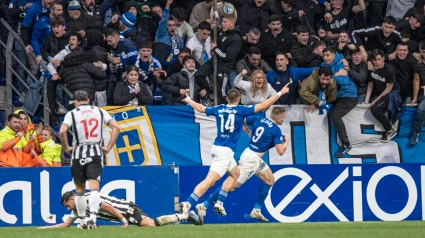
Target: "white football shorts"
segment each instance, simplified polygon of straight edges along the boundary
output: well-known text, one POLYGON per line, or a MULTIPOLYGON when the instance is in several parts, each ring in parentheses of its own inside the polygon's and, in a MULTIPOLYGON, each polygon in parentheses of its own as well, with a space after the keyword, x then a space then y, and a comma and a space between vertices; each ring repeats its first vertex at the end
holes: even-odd
POLYGON ((226 172, 230 171, 236 166, 237 166, 236 162, 234 158, 234 153, 229 147, 219 146, 213 145, 212 150, 211 148, 212 162, 210 167, 210 171, 211 170, 217 173, 222 177, 226 172))
POLYGON ((246 148, 241 155, 239 162, 240 174, 239 178, 237 180, 240 184, 244 184, 248 179, 254 175, 258 174, 268 169, 269 167, 258 155, 257 153, 248 148, 246 148))

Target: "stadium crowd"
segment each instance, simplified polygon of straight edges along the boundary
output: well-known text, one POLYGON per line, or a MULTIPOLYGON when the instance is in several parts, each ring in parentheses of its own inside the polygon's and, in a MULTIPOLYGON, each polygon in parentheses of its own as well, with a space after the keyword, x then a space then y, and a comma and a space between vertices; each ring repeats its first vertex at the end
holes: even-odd
MULTIPOLYGON (((425 117, 425 49, 425 0, 409 1, 395 0, 383 1, 351 0, 237 0, 219 1, 217 11, 212 10, 215 1, 141 0, 84 0, 80 1, 26 0, 1 0, 0 14, 24 40, 25 48, 15 41, 14 49, 18 59, 26 64, 33 75, 48 82, 48 98, 53 125, 59 124, 59 116, 65 112, 57 106, 56 99, 64 103, 70 100, 58 90, 58 85, 63 84, 73 93, 78 90, 87 90, 94 105, 187 105, 182 100, 186 95, 206 106, 212 106, 215 97, 218 104, 226 103, 225 93, 236 86, 242 93, 241 104, 259 104, 291 82, 289 93, 281 97, 275 104, 306 104, 306 111, 322 113, 327 110, 337 130, 342 146, 335 156, 344 156, 351 148, 342 118, 358 104, 369 104, 372 114, 386 130, 380 141, 386 143, 397 134, 393 126, 399 115, 401 104, 418 105, 417 119, 410 144, 416 145, 425 117), (214 71, 213 56, 217 58, 216 83, 211 80, 214 71), (215 43, 212 38, 215 27, 219 31, 215 43), (214 84, 218 88, 216 98, 213 94, 214 84), (213 19, 214 14, 219 17, 218 25, 213 19), (37 58, 26 56, 33 51, 37 58), (47 65, 47 72, 39 65, 47 65)), ((57 153, 57 146, 51 143, 51 129, 24 125, 18 114, 9 115, 7 126, 0 133, 2 149, 0 166, 29 166, 46 165, 53 166, 57 164, 50 154, 47 160, 36 147, 45 145, 53 148, 50 153, 57 153), (7 157, 20 156, 9 164, 7 157)), ((30 93, 17 78, 14 83, 19 92, 30 93)), ((16 70, 21 79, 27 79, 27 73, 18 63, 16 70)), ((0 27, 2 41, 7 39, 8 31, 0 27)), ((0 54, 0 64, 4 67, 4 55, 0 54)))

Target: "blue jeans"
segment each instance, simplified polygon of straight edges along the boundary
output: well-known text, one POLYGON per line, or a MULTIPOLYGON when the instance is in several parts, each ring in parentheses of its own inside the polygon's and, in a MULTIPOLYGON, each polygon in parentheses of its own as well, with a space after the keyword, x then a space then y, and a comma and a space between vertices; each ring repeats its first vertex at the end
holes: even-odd
POLYGON ((364 93, 363 95, 359 95, 357 96, 358 102, 356 103, 361 104, 363 101, 364 103, 365 97, 364 93))
POLYGON ((414 127, 414 132, 419 133, 422 129, 423 123, 424 125, 425 113, 425 100, 424 95, 420 95, 419 97, 418 95, 418 105, 417 118, 414 127))
POLYGON ((235 87, 234 81, 237 75, 237 72, 235 71, 231 71, 229 74, 227 82, 227 91, 235 87))

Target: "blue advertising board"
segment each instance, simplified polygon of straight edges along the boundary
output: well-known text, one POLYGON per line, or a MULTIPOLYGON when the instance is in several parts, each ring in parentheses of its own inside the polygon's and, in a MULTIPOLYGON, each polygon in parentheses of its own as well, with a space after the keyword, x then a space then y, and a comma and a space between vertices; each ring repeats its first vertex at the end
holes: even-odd
MULTIPOLYGON (((318 222, 341 221, 384 221, 423 220, 425 205, 425 165, 417 164, 369 164, 367 165, 311 165, 271 166, 276 182, 270 191, 262 210, 264 216, 273 222, 318 222)), ((204 223, 239 223, 258 222, 248 217, 257 199, 258 192, 263 182, 254 177, 241 187, 229 194, 224 204, 227 213, 227 217, 219 217, 210 206, 204 223)), ((208 171, 208 167, 182 166, 180 170, 180 200, 185 201, 198 183, 203 180, 208 171)), ((200 202, 205 200, 215 189, 222 184, 223 178, 201 198, 200 202)))
MULTIPOLYGON (((69 167, 56 168, 12 168, 0 169, 0 226, 19 226, 23 225, 42 226, 61 223, 65 220, 70 213, 65 207, 60 204, 62 193, 75 189, 71 177, 71 172, 69 167)), ((145 213, 154 218, 161 215, 174 213, 174 198, 179 194, 178 185, 178 175, 172 166, 111 166, 104 168, 101 184, 100 193, 136 202, 145 213)))

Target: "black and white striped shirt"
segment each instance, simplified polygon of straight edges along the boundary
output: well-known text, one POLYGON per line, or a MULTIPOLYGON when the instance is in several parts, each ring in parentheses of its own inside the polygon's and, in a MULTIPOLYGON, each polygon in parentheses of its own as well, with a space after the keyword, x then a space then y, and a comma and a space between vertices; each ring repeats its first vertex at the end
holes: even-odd
POLYGON ((112 118, 109 113, 102 109, 95 106, 89 105, 80 105, 80 106, 67 113, 65 116, 63 123, 67 125, 72 128, 73 140, 73 145, 77 145, 76 146, 72 153, 72 159, 80 159, 90 157, 99 156, 103 158, 103 154, 101 149, 103 128, 104 124, 108 124, 112 118))
MULTIPOLYGON (((102 203, 106 203, 112 206, 116 209, 117 209, 125 218, 127 213, 132 214, 133 207, 137 206, 132 202, 121 199, 116 198, 116 197, 100 194, 101 200, 100 198, 99 209, 97 217, 99 219, 110 221, 120 221, 117 217, 101 209, 101 205, 102 203)), ((87 206, 86 207, 86 216, 89 217, 90 215, 89 198, 90 192, 89 192, 85 194, 86 202, 87 206)), ((72 218, 78 218, 78 214, 76 210, 72 210, 72 212, 70 216, 72 218)))

